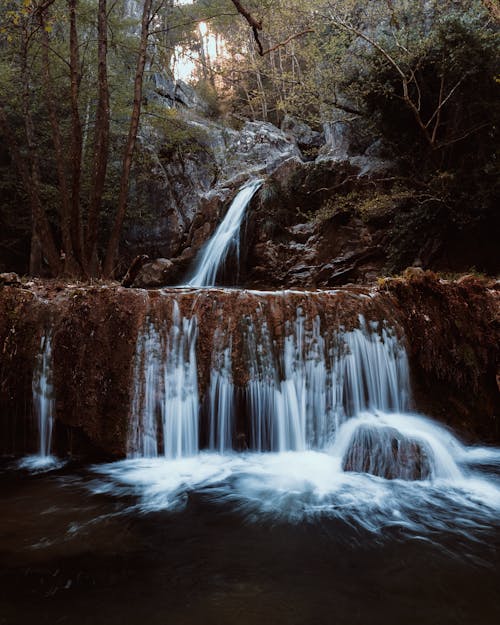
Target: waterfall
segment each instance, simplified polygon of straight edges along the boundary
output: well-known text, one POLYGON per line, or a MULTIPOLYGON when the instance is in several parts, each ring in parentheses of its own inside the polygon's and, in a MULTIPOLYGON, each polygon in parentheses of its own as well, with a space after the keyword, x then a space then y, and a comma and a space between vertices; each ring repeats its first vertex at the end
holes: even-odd
POLYGON ((272 319, 270 310, 259 307, 241 318, 231 331, 223 310, 216 318, 214 330, 207 328, 205 338, 211 344, 202 346, 210 351, 209 377, 205 388, 199 388, 197 362, 198 322, 195 309, 189 317, 181 315, 178 302, 173 295, 171 315, 165 315, 162 309, 147 318, 138 338, 134 376, 135 384, 131 409, 132 416, 128 446, 130 456, 156 457, 160 452, 170 459, 197 454, 199 447, 199 424, 206 433, 205 447, 223 454, 243 447, 258 451, 300 451, 325 448, 331 444, 343 423, 365 412, 386 411, 402 412, 407 409, 409 398, 409 377, 407 357, 395 331, 385 323, 368 323, 359 315, 358 326, 348 331, 342 326, 335 328, 324 327, 319 313, 311 319, 301 306, 297 307, 294 319, 285 320, 282 340, 278 341, 269 330, 272 319), (237 422, 240 417, 248 424, 248 431, 237 430, 237 422), (238 365, 239 381, 234 380, 233 365, 238 365), (240 350, 233 363, 235 342, 240 350))
POLYGON ((46 331, 42 336, 40 343, 40 350, 36 362, 33 374, 32 383, 32 392, 33 406, 37 421, 39 433, 39 457, 45 459, 50 457, 52 441, 52 433, 54 418, 54 410, 55 406, 54 391, 52 381, 52 340, 50 331, 46 331))
POLYGON ((194 274, 188 282, 186 286, 198 287, 214 285, 219 270, 223 265, 230 251, 234 249, 239 264, 239 249, 240 227, 247 207, 252 198, 262 184, 263 180, 253 180, 241 188, 231 204, 224 218, 213 235, 201 251, 194 274))
POLYGON ((199 408, 196 353, 197 323, 195 318, 186 318, 181 315, 177 301, 173 301, 172 305, 170 329, 164 323, 148 318, 138 338, 137 344, 134 375, 134 387, 128 441, 128 454, 133 457, 156 457, 161 452, 166 457, 172 459, 195 454, 198 449, 198 418, 199 408))
POLYGON ((388 306, 361 290, 264 292, 229 289, 202 291, 174 289, 148 295, 149 309, 137 341, 134 394, 131 405, 128 459, 102 470, 114 480, 141 493, 140 507, 146 511, 184 506, 190 492, 197 491, 254 519, 265 515, 294 522, 324 514, 377 534, 387 527, 432 536, 457 523, 463 536, 492 523, 500 508, 500 489, 472 466, 475 461, 498 463, 498 450, 468 449, 445 428, 423 416, 408 412, 411 406, 409 366, 403 335, 388 306), (156 456, 168 457, 167 464, 156 456))
POLYGON ((234 435, 235 401, 235 391, 232 378, 231 355, 231 345, 221 350, 215 351, 209 386, 209 419, 210 429, 209 448, 220 453, 232 450, 234 435))
POLYGON ((349 332, 339 329, 333 333, 321 328, 320 316, 313 318, 311 329, 306 329, 306 317, 299 307, 294 323, 289 323, 281 354, 275 352, 266 321, 256 325, 252 320, 249 325, 247 339, 250 379, 247 388, 252 428, 251 447, 259 451, 270 449, 275 451, 302 450, 310 448, 321 448, 328 444, 343 421, 366 410, 406 410, 409 394, 409 377, 406 353, 392 330, 384 325, 379 331, 378 324, 367 325, 362 315, 359 320, 360 327, 349 332))
POLYGON ((172 327, 168 336, 165 365, 163 369, 163 381, 164 395, 161 407, 164 450, 166 458, 176 458, 195 454, 198 450, 198 416, 199 408, 196 352, 197 326, 196 318, 187 318, 181 317, 178 305, 174 302, 172 327))

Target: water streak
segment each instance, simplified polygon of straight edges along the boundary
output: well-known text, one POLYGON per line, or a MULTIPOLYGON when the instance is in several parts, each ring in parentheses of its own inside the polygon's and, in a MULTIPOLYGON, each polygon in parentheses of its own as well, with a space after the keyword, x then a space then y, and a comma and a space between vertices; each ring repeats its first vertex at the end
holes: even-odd
POLYGON ((198 451, 198 421, 199 407, 196 352, 197 326, 196 318, 186 318, 181 315, 178 304, 174 299, 172 303, 171 327, 167 328, 165 324, 148 318, 144 327, 138 337, 134 375, 134 387, 128 441, 128 456, 133 457, 155 457, 161 453, 167 458, 176 458, 193 455, 198 451))
POLYGON ((247 389, 251 423, 251 448, 260 451, 271 450, 280 451, 322 448, 331 441, 340 424, 347 419, 367 410, 397 411, 402 412, 408 408, 409 388, 409 374, 406 354, 395 333, 385 326, 369 325, 360 316, 360 328, 347 332, 340 329, 332 332, 321 328, 321 320, 317 315, 308 329, 303 311, 299 307, 294 324, 288 324, 282 352, 277 351, 269 332, 267 320, 259 318, 259 310, 255 319, 249 320, 246 338, 250 378, 247 389))
POLYGON ((50 332, 43 333, 40 343, 40 348, 33 374, 32 383, 32 390, 33 406, 38 426, 39 436, 39 455, 42 459, 50 457, 52 444, 52 434, 54 419, 55 399, 52 378, 52 338, 50 332))
POLYGON ((209 389, 209 419, 210 429, 209 448, 220 453, 226 453, 232 449, 235 432, 235 391, 232 377, 231 344, 223 349, 215 351, 211 374, 209 389))

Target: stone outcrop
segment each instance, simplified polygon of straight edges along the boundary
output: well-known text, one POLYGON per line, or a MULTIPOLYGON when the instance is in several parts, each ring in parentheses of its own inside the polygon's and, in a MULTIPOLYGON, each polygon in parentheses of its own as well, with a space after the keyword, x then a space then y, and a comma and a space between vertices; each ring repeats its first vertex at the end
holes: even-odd
MULTIPOLYGON (((371 176, 366 176, 354 159, 339 161, 333 160, 305 163, 290 159, 284 163, 269 177, 260 193, 260 204, 256 206, 250 216, 249 238, 246 246, 248 250, 248 272, 244 275, 246 283, 262 286, 305 286, 326 287, 355 282, 365 283, 372 281, 382 273, 387 259, 386 250, 387 231, 383 227, 390 218, 390 207, 381 215, 364 215, 355 209, 356 203, 362 202, 362 196, 357 196, 359 189, 367 189, 376 184, 371 176)), ((398 206, 394 200, 394 209, 398 206)))
POLYGON ((408 276, 380 281, 379 289, 392 297, 394 305, 403 312, 402 322, 407 337, 412 375, 412 383, 416 404, 422 412, 432 415, 473 440, 478 437, 485 441, 496 442, 500 441, 500 395, 496 380, 500 370, 500 285, 498 281, 466 275, 455 281, 445 281, 431 272, 410 271, 408 276))
POLYGON ((21 285, 21 280, 18 274, 14 272, 5 272, 0 274, 0 286, 16 286, 21 285))

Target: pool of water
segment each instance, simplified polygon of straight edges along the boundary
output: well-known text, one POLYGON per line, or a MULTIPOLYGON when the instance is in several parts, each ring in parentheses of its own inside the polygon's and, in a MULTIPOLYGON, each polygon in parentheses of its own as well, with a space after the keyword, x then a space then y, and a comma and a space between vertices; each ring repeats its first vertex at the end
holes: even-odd
POLYGON ((462 458, 460 479, 410 483, 341 471, 330 454, 317 452, 289 452, 282 454, 246 454, 222 456, 208 453, 176 461, 146 459, 91 466, 72 464, 2 461, 0 468, 0 624, 111 624, 192 625, 196 624, 349 625, 386 624, 445 625, 497 625, 500 621, 500 457, 497 450, 471 449, 462 458))

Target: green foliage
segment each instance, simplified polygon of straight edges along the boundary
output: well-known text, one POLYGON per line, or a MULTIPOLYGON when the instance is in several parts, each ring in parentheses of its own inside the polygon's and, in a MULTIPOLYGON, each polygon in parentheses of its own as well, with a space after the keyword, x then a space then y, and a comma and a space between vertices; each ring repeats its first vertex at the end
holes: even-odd
POLYGON ((159 134, 159 138, 161 142, 161 149, 164 156, 171 156, 175 154, 179 156, 195 154, 206 149, 208 138, 207 134, 204 128, 199 125, 194 123, 190 123, 180 115, 176 109, 157 109, 156 113, 148 106, 148 120, 152 126, 159 134))
POLYGON ((208 118, 218 119, 224 114, 224 108, 222 99, 214 85, 208 80, 199 80, 195 88, 197 94, 206 106, 206 114, 208 118))

